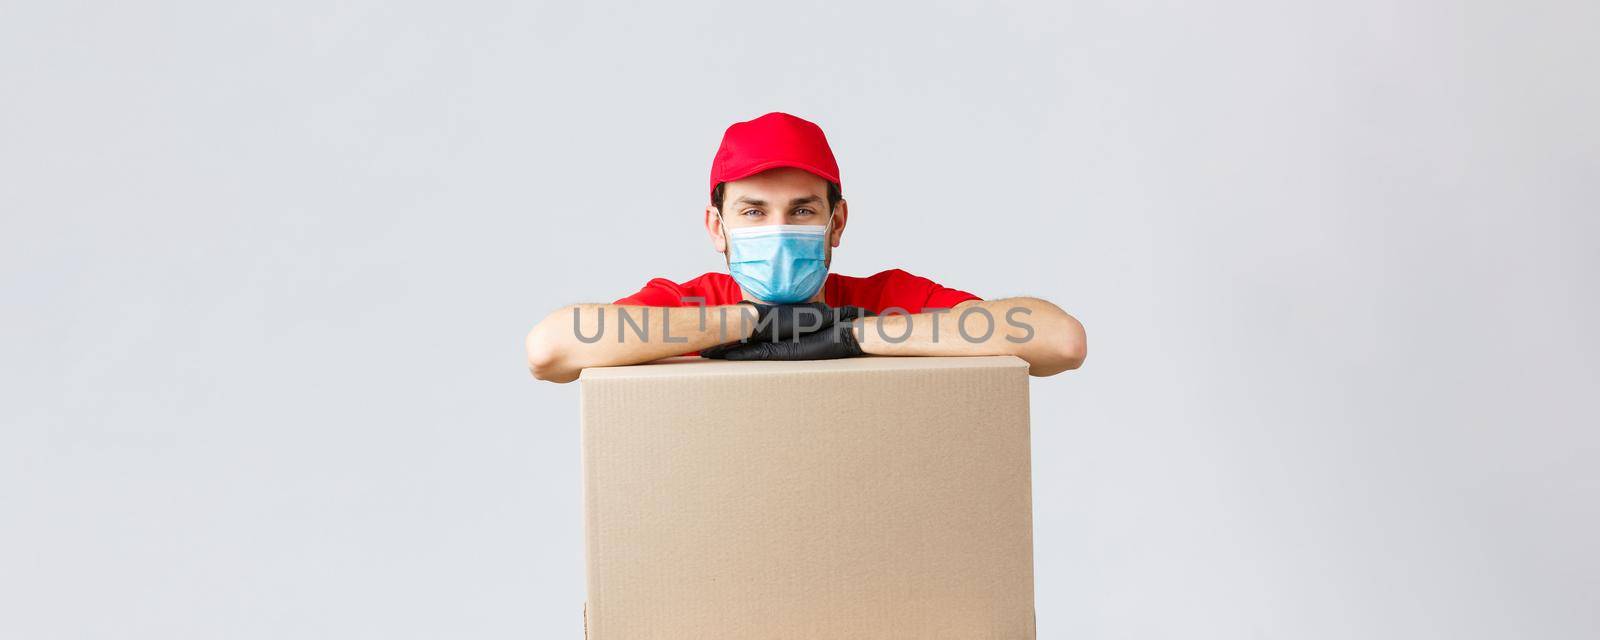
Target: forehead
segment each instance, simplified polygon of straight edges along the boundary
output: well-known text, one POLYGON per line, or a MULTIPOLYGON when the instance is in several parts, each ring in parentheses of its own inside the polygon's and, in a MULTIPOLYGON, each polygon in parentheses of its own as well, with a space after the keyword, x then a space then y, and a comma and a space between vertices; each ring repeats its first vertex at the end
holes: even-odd
POLYGON ((827 182, 819 176, 797 168, 782 167, 769 170, 738 180, 727 182, 724 188, 724 200, 730 202, 742 196, 749 196, 763 200, 782 199, 812 195, 826 198, 827 182))

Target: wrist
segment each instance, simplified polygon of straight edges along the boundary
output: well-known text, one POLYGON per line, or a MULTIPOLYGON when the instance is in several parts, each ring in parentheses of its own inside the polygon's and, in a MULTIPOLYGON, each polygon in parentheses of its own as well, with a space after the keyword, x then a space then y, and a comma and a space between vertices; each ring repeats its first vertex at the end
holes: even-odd
POLYGON ((729 335, 731 341, 740 341, 749 339, 756 331, 760 317, 759 307, 754 303, 745 301, 731 306, 729 335))
POLYGON ((840 331, 843 343, 848 354, 853 357, 857 357, 867 355, 868 353, 860 341, 861 334, 866 325, 866 321, 853 321, 845 323, 840 331))
POLYGON ((881 329, 882 317, 865 317, 848 322, 850 338, 858 351, 863 355, 894 355, 891 351, 885 348, 885 343, 881 329))
POLYGON ((905 341, 901 338, 904 334, 903 326, 894 326, 903 323, 904 316, 877 316, 863 318, 851 323, 852 335, 861 351, 868 355, 896 355, 895 348, 905 341))

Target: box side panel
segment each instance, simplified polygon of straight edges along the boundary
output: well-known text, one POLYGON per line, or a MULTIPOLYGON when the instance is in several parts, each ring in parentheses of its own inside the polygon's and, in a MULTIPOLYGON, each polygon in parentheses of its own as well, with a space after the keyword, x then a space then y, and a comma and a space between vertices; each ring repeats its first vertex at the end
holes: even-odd
POLYGON ((1018 367, 903 369, 757 376, 659 377, 586 381, 583 394, 585 508, 591 638, 1033 638, 1032 520, 1026 372, 1018 367))

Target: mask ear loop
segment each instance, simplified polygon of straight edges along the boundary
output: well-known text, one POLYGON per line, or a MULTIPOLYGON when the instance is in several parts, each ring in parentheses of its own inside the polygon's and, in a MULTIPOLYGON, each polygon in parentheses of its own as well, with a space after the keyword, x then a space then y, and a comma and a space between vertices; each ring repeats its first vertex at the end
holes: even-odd
MULTIPOLYGON (((724 251, 725 265, 731 274, 731 251, 732 247, 731 240, 728 233, 722 212, 719 207, 717 213, 717 217, 719 224, 719 230, 724 240, 724 251)), ((741 313, 741 328, 744 321, 744 317, 741 313)))
POLYGON ((834 209, 830 207, 829 219, 825 226, 824 236, 825 248, 828 258, 828 262, 831 262, 832 230, 832 225, 836 218, 836 214, 834 209))
POLYGON ((830 205, 829 219, 825 226, 824 235, 823 235, 825 258, 824 262, 825 274, 824 281, 822 287, 823 303, 827 305, 827 287, 828 281, 832 278, 831 265, 832 225, 836 216, 834 208, 830 205))
POLYGON ((719 222, 719 231, 724 240, 724 247, 723 251, 725 259, 725 266, 731 270, 731 239, 728 233, 721 209, 719 208, 717 212, 717 218, 719 222))

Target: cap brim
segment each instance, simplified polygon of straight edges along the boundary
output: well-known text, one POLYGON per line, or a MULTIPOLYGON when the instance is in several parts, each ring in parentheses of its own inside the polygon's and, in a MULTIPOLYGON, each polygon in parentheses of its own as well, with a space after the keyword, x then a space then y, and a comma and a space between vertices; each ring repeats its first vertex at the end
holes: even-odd
POLYGON ((748 167, 728 176, 723 177, 721 182, 729 182, 739 180, 775 168, 790 167, 804 170, 833 183, 838 184, 839 180, 837 175, 830 174, 816 167, 804 163, 787 160, 773 160, 748 167))

